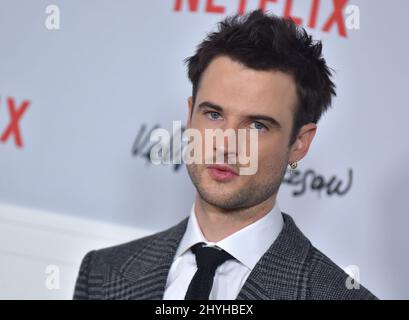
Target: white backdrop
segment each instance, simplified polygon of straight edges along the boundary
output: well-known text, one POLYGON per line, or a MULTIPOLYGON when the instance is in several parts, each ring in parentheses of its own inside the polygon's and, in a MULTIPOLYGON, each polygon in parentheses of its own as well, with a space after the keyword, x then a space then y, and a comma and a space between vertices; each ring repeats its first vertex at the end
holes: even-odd
MULTIPOLYGON (((144 157, 150 146, 142 142, 154 126, 171 129, 173 120, 187 121, 187 97, 192 93, 183 59, 193 54, 196 46, 222 17, 238 11, 240 0, 189 1, 167 0, 90 0, 64 1, 0 0, 0 231, 0 298, 70 298, 79 262, 86 250, 130 239, 164 229, 176 223, 189 214, 195 192, 184 167, 154 166, 144 157), (65 263, 71 271, 62 270, 60 290, 44 290, 46 264, 57 265, 68 251, 65 263), (59 8, 60 30, 48 30, 46 8, 51 3, 59 8), (62 229, 70 228, 70 235, 49 250, 62 229), (75 231, 79 227, 84 233, 84 224, 91 233, 79 243, 75 231), (39 241, 38 233, 44 234, 48 219, 53 221, 53 230, 48 229, 45 241, 39 241), (31 268, 41 250, 41 268, 31 268), (109 238, 99 241, 101 231, 109 238)), ((338 96, 329 112, 324 115, 309 153, 299 164, 300 176, 296 181, 283 183, 278 199, 282 210, 292 215, 300 227, 315 245, 341 266, 358 265, 360 272, 360 281, 380 298, 409 298, 409 215, 406 161, 409 156, 407 125, 409 117, 409 41, 405 23, 409 5, 407 0, 378 1, 366 0, 348 0, 346 6, 355 5, 360 11, 360 30, 347 29, 344 37, 335 23, 328 31, 323 29, 337 1, 293 0, 292 12, 315 38, 323 40, 325 58, 335 72, 338 96), (309 27, 312 5, 318 3, 316 26, 309 27)), ((266 10, 283 16, 287 0, 265 1, 266 10)), ((246 11, 257 8, 263 0, 247 0, 246 11)))

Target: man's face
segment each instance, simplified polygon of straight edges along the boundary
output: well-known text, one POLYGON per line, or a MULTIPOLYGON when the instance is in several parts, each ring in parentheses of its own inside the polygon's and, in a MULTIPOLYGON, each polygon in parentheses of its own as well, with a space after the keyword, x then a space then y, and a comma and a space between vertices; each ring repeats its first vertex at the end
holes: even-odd
MULTIPOLYGON (((258 138, 258 171, 252 175, 238 175, 226 180, 218 178, 208 164, 187 164, 188 172, 201 198, 211 205, 227 210, 249 208, 269 199, 277 193, 288 164, 290 154, 289 141, 292 128, 294 110, 297 99, 295 82, 290 75, 277 71, 257 71, 249 68, 223 55, 214 59, 206 69, 202 76, 194 108, 190 97, 189 102, 188 128, 195 128, 201 132, 204 145, 205 129, 232 129, 236 131, 239 129, 256 130, 258 138), (269 121, 271 117, 276 123, 269 121), (214 108, 211 104, 219 106, 214 108)), ((241 165, 237 159, 237 164, 229 165, 236 173, 241 165)), ((217 154, 217 146, 211 146, 217 154)), ((227 149, 227 137, 224 143, 227 149)), ((228 164, 226 153, 225 164, 228 164)), ((205 142, 214 144, 212 140, 205 142)))

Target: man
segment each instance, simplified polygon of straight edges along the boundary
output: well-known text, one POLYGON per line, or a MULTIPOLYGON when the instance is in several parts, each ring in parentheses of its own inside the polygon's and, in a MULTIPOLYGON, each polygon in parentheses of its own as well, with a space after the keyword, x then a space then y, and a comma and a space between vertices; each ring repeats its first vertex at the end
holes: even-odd
MULTIPOLYGON (((205 129, 243 129, 257 133, 258 168, 255 174, 239 175, 239 164, 210 165, 203 163, 188 163, 187 169, 197 192, 189 217, 170 229, 129 243, 88 253, 82 261, 74 296, 78 299, 377 299, 362 286, 350 288, 348 275, 327 257, 315 248, 297 227, 291 217, 280 210, 276 197, 288 165, 294 169, 299 161, 306 155, 316 132, 318 120, 330 105, 336 88, 331 79, 331 72, 322 56, 321 42, 314 42, 304 29, 297 27, 290 21, 256 11, 244 16, 229 17, 220 23, 217 31, 208 35, 198 48, 194 56, 187 59, 189 77, 193 86, 192 96, 188 98, 188 128, 193 128, 204 134, 205 129)), ((221 151, 225 160, 230 157, 228 148, 212 146, 216 153, 221 151)))

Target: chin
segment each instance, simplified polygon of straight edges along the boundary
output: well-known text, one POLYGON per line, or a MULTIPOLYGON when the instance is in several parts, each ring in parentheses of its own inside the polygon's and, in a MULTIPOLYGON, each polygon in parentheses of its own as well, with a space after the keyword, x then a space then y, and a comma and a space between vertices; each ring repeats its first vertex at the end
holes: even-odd
POLYGON ((227 193, 220 190, 216 190, 216 188, 212 188, 210 187, 199 191, 199 194, 202 199, 211 205, 221 209, 227 210, 236 209, 241 206, 240 200, 236 198, 236 193, 232 192, 227 193))

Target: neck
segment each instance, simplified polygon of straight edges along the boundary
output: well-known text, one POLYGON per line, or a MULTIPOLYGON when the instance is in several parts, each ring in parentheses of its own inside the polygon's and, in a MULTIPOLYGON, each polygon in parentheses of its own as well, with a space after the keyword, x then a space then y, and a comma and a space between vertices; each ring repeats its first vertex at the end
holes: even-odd
POLYGON ((213 242, 217 242, 223 239, 260 219, 270 212, 274 206, 276 199, 276 194, 261 203, 249 208, 242 208, 235 210, 226 210, 212 205, 205 201, 197 193, 196 196, 194 209, 198 223, 203 234, 208 241, 213 242))

